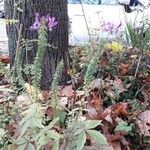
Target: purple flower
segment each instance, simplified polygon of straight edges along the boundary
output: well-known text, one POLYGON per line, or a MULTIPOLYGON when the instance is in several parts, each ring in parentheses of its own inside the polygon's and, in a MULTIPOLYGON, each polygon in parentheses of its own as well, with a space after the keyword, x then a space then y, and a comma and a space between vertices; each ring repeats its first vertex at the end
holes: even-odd
POLYGON ((50 17, 49 15, 48 20, 48 27, 51 32, 52 30, 52 28, 56 26, 58 23, 55 18, 56 17, 50 17))
POLYGON ((49 13, 47 16, 44 16, 40 17, 39 13, 36 13, 35 20, 35 21, 31 27, 29 28, 32 30, 39 30, 40 27, 42 22, 44 22, 47 28, 51 31, 52 31, 52 28, 56 26, 58 23, 55 18, 56 17, 50 17, 49 13))
POLYGON ((122 24, 120 21, 119 26, 118 24, 115 28, 115 32, 116 34, 120 31, 118 30, 121 30, 122 24))
POLYGON ((122 24, 120 21, 119 25, 113 24, 115 23, 107 22, 108 23, 104 22, 101 27, 102 27, 102 31, 112 33, 110 34, 114 33, 117 34, 122 26, 122 24))
POLYGON ((113 27, 114 29, 114 24, 113 24, 109 22, 106 23, 105 21, 102 25, 102 30, 106 32, 108 32, 112 31, 113 27))
POLYGON ((30 28, 32 30, 39 30, 39 29, 41 25, 40 21, 40 17, 39 13, 36 13, 35 20, 35 22, 33 24, 30 28))

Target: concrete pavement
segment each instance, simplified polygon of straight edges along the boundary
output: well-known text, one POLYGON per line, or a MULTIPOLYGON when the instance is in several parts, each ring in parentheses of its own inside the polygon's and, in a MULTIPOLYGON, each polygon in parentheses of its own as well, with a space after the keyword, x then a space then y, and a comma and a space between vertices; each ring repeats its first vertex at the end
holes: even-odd
POLYGON ((8 54, 8 43, 7 40, 8 42, 6 31, 6 24, 4 19, 0 19, 0 53, 4 54, 8 54))

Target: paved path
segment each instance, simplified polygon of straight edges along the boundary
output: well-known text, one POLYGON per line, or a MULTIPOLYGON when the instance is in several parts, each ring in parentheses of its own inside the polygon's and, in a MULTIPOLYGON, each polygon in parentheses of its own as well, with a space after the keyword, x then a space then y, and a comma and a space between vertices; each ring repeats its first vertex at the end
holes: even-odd
POLYGON ((7 44, 8 46, 7 40, 8 42, 6 32, 6 25, 4 19, 0 19, 0 53, 5 54, 9 53, 8 52, 8 47, 7 44))

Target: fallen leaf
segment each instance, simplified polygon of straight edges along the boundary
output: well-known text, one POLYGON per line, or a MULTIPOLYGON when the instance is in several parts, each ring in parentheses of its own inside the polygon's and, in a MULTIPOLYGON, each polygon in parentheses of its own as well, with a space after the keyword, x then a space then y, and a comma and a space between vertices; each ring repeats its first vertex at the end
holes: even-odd
POLYGON ((85 92, 86 91, 81 91, 77 90, 76 92, 76 96, 80 96, 78 97, 84 96, 85 92))
POLYGON ((53 108, 49 106, 48 106, 45 111, 45 116, 49 116, 47 117, 52 118, 53 114, 53 108))
POLYGON ((100 59, 100 63, 99 61, 101 67, 105 67, 109 65, 109 60, 107 54, 108 53, 104 53, 101 57, 100 59))
POLYGON ((64 107, 68 104, 68 97, 61 97, 60 100, 60 105, 64 107))
POLYGON ((103 106, 102 105, 103 103, 100 95, 97 95, 96 92, 92 92, 92 98, 90 102, 91 106, 96 109, 97 112, 99 113, 103 111, 103 106))
POLYGON ((111 142, 110 145, 112 145, 113 149, 116 150, 122 150, 121 147, 121 143, 118 141, 113 141, 115 142, 111 142))
POLYGON ((50 97, 50 92, 46 90, 42 90, 41 93, 43 101, 44 100, 51 98, 50 97))
POLYGON ((118 116, 125 116, 125 117, 129 116, 129 113, 127 109, 128 109, 128 104, 123 102, 122 102, 121 103, 113 105, 112 107, 112 111, 118 116))
POLYGON ((150 136, 150 110, 147 110, 145 111, 138 115, 140 116, 137 117, 138 119, 136 122, 139 128, 142 135, 146 136, 150 136))
POLYGON ((122 76, 127 74, 129 68, 129 64, 125 64, 121 63, 118 68, 119 68, 119 74, 122 76))
POLYGON ((119 93, 121 93, 125 91, 124 85, 123 84, 121 80, 121 79, 116 78, 113 82, 114 83, 112 83, 114 87, 117 91, 119 93))
POLYGON ((88 112, 88 117, 86 118, 90 119, 94 119, 93 120, 98 118, 98 114, 96 110, 95 111, 95 107, 94 109, 89 103, 87 106, 87 112, 88 110, 87 114, 88 112))
POLYGON ((71 97, 75 95, 75 91, 72 89, 72 85, 67 85, 69 86, 65 86, 61 89, 60 93, 62 97, 71 97))
POLYGON ((117 141, 122 139, 123 136, 127 134, 123 132, 117 132, 113 134, 108 134, 107 137, 108 141, 111 142, 117 141))
POLYGON ((90 84, 90 89, 95 90, 93 89, 98 89, 102 88, 103 85, 104 87, 104 81, 103 80, 99 78, 100 79, 97 79, 93 80, 90 84))
POLYGON ((104 92, 108 95, 107 96, 113 99, 116 99, 116 93, 115 92, 111 90, 108 90, 104 92))
POLYGON ((10 62, 10 57, 6 55, 2 55, 1 57, 0 55, 0 62, 4 63, 5 64, 9 64, 10 62))

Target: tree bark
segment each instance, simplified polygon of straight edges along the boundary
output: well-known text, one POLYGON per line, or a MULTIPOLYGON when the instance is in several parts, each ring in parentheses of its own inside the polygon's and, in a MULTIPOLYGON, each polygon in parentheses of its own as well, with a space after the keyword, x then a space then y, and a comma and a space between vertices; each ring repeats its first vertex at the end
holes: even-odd
MULTIPOLYGON (((48 90, 50 86, 56 67, 60 60, 64 59, 65 69, 64 75, 67 71, 68 63, 69 52, 68 51, 68 19, 67 4, 67 0, 21 0, 23 1, 17 0, 17 7, 21 8, 24 11, 20 11, 14 7, 14 1, 16 0, 5 0, 6 19, 19 19, 19 24, 18 22, 17 27, 14 23, 13 25, 9 24, 7 26, 7 31, 9 42, 9 52, 13 65, 14 61, 15 51, 16 47, 16 43, 18 36, 17 28, 19 28, 19 25, 23 23, 22 38, 31 40, 33 39, 37 39, 37 32, 34 31, 34 32, 29 29, 32 24, 34 23, 35 14, 38 13, 42 16, 47 16, 45 15, 50 14, 50 16, 54 16, 58 22, 57 26, 51 33, 49 30, 48 37, 48 43, 57 48, 48 47, 46 52, 45 57, 43 64, 43 70, 41 82, 41 86, 42 90, 48 90)), ((28 63, 32 63, 36 53, 37 46, 36 42, 29 46, 31 46, 31 50, 27 51, 27 55, 23 57, 25 58, 23 59, 28 58, 28 63)), ((64 83, 65 79, 65 75, 62 76, 64 77, 62 80, 64 83)))

